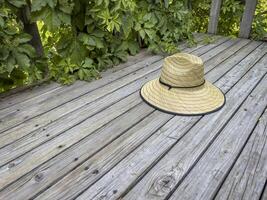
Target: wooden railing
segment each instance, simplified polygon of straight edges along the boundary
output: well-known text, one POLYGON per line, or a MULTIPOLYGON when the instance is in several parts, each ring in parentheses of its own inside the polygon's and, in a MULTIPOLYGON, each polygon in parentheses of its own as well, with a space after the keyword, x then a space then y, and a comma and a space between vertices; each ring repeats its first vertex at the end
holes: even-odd
MULTIPOLYGON (((240 25, 239 37, 244 38, 248 38, 250 35, 252 24, 253 19, 257 3, 257 0, 246 0, 245 4, 245 8, 240 25)), ((210 18, 208 28, 208 32, 214 34, 218 33, 217 32, 218 23, 219 19, 220 10, 222 2, 222 0, 212 0, 212 2, 210 14, 210 18)))

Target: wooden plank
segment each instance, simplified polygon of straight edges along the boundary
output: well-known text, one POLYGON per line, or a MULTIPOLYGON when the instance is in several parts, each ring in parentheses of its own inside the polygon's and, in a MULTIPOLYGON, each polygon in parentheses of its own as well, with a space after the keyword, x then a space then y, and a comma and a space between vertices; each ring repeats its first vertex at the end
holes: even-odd
MULTIPOLYGON (((32 156, 33 158, 32 153, 28 153, 29 155, 29 160, 30 158, 31 162, 34 162, 32 156)), ((46 147, 44 151, 47 151, 47 149, 54 149, 50 147, 49 148, 46 144, 46 147)), ((44 155, 48 156, 47 153, 48 152, 43 152, 45 153, 41 153, 41 155, 46 154, 44 155)), ((32 193, 37 192, 38 190, 36 189, 31 192, 32 193)), ((20 186, 17 188, 21 189, 24 187, 20 186)), ((16 163, 16 160, 15 160, 11 163, 16 163)), ((62 142, 62 138, 61 139, 57 139, 62 142)), ((30 166, 34 168, 36 165, 32 166, 30 166)), ((56 174, 58 174, 62 171, 64 171, 62 170, 60 171, 58 171, 60 172, 56 174)), ((31 190, 33 189, 32 185, 31 188, 30 186, 31 190)), ((37 150, 34 150, 34 152, 37 152, 37 150)), ((77 133, 72 133, 72 135, 75 134, 77 133)), ((75 142, 71 140, 69 140, 72 142, 75 142)), ((20 161, 20 159, 16 159, 19 161, 20 161)), ((36 160, 39 162, 39 159, 36 160)), ((84 123, 87 124, 88 127, 88 123, 84 123)), ((69 137, 63 136, 67 138, 69 137)), ((22 182, 24 183, 23 179, 22 182)), ((45 188, 45 185, 41 185, 44 186, 45 188)), ((79 129, 82 130, 82 128, 79 129)), ((87 134, 89 134, 88 131, 87 134)), ((63 134, 66 135, 66 133, 63 134)), ((64 147, 61 148, 64 149, 64 147)), ((69 146, 71 145, 66 145, 69 146)), ((17 170, 20 171, 22 170, 17 170)), ((19 173, 21 172, 17 172, 19 173)), ((18 175, 20 174, 16 174, 18 175)), ((219 74, 218 75, 219 77, 219 74)), ((39 153, 40 155, 40 152, 39 153)), ((31 176, 32 178, 32 175, 31 176)), ((18 185, 18 182, 17 183, 18 185)), ((26 185, 25 186, 26 188, 26 185)), ((13 192, 14 194, 14 191, 13 192)))
MULTIPOLYGON (((220 55, 220 53, 226 50, 232 46, 233 46, 241 40, 239 39, 231 39, 226 41, 220 45, 213 48, 212 49, 212 50, 214 53, 215 54, 218 56, 220 55)), ((213 55, 208 53, 203 53, 205 54, 202 54, 201 58, 205 60, 209 60, 212 56, 213 58, 213 55)), ((194 52, 191 53, 194 54, 194 52)))
POLYGON ((49 83, 45 83, 39 86, 36 86, 26 90, 16 93, 6 96, 0 96, 0 110, 11 106, 17 103, 19 103, 36 96, 42 95, 52 90, 53 90, 60 86, 59 85, 58 83, 53 83, 47 82, 49 83))
POLYGON ((250 34, 252 26, 253 19, 256 8, 257 2, 257 0, 246 0, 245 7, 245 8, 240 25, 240 28, 239 37, 244 38, 248 38, 250 34))
MULTIPOLYGON (((203 54, 210 50, 212 50, 212 49, 217 47, 217 46, 222 44, 230 40, 230 38, 225 37, 221 37, 217 36, 218 38, 215 42, 208 45, 203 45, 201 48, 197 49, 200 54, 203 54)), ((192 51, 192 54, 194 54, 194 51, 192 51)))
MULTIPOLYGON (((48 142, 28 152, 22 156, 12 161, 12 166, 11 171, 9 168, 10 164, 3 165, 0 169, 1 176, 6 178, 0 179, 0 188, 3 187, 29 171, 36 167, 43 162, 53 157, 67 148, 72 145, 79 141, 94 131, 102 126, 110 120, 123 113, 127 107, 128 110, 130 106, 134 106, 134 101, 137 105, 141 100, 139 97, 138 92, 133 94, 117 103, 111 107, 107 108, 105 112, 101 112, 91 117, 80 122, 79 126, 73 128, 61 135, 63 129, 72 121, 77 120, 77 116, 73 118, 73 114, 69 116, 72 119, 67 123, 65 122, 58 125, 58 121, 56 127, 52 127, 51 130, 42 130, 43 132, 51 134, 60 134, 48 142), (122 106, 123 104, 124 107, 117 111, 118 105, 122 106), (104 114, 105 118, 103 120, 102 118, 104 114), (46 149, 50 149, 49 153, 46 149), (12 173, 16 170, 16 174, 12 173), (131 103, 127 104, 128 100, 131 103), (60 148, 57 147, 60 146, 60 148)), ((131 92, 130 87, 127 87, 127 90, 121 90, 119 97, 127 92, 131 92)), ((135 84, 135 88, 137 86, 138 90, 142 84, 141 84, 136 81, 131 84, 135 84)), ((26 140, 27 144, 22 146, 21 150, 28 147, 31 143, 26 140)), ((155 78, 158 74, 154 73, 146 76, 151 76, 150 79, 155 78)), ((88 112, 80 113, 84 111, 79 111, 78 115, 83 116, 88 112)), ((33 137, 38 136, 42 133, 35 134, 31 136, 33 137)), ((42 134, 43 138, 47 138, 47 135, 42 134)), ((158 70, 160 67, 158 65, 158 70)), ((10 155, 8 153, 8 158, 10 155)), ((4 157, 8 159, 5 155, 4 157)))
MULTIPOLYGON (((238 82, 230 92, 226 94, 226 104, 223 109, 217 113, 205 116, 181 139, 180 138, 181 133, 177 131, 169 135, 173 138, 177 138, 178 142, 165 156, 161 161, 154 166, 152 170, 147 173, 144 177, 126 196, 129 199, 162 199, 167 196, 168 196, 169 192, 173 190, 177 183, 179 183, 190 168, 199 158, 204 150, 223 127, 239 107, 240 103, 245 99, 248 94, 253 88, 256 83, 262 78, 260 77, 266 73, 262 71, 262 69, 265 63, 260 62, 245 75, 242 80, 238 82), (165 179, 171 181, 165 185, 163 184, 165 179), (140 198, 138 198, 136 194, 138 194, 140 198), (257 80, 250 80, 255 78, 257 80)), ((230 89, 227 87, 221 87, 222 91, 230 89)), ((235 70, 233 70, 233 74, 235 74, 235 70)), ((227 76, 223 76, 228 80, 227 76)), ((239 69, 243 67, 239 66, 239 69)), ((265 57, 265 62, 267 61, 265 57)), ((220 80, 217 83, 219 84, 220 80)))
MULTIPOLYGON (((228 49, 225 50, 224 56, 219 59, 216 60, 215 63, 209 61, 206 63, 204 71, 209 71, 213 69, 216 65, 215 64, 217 63, 221 65, 224 65, 224 67, 228 67, 228 69, 230 69, 228 66, 223 64, 224 60, 224 57, 230 58, 233 61, 231 62, 237 64, 241 60, 247 56, 262 43, 257 41, 250 41, 247 45, 243 46, 239 49, 238 50, 239 45, 238 44, 233 46, 232 48, 228 49), (235 59, 232 59, 234 56, 235 59)), ((248 41, 243 39, 242 38, 241 42, 246 41, 248 41)), ((264 50, 264 46, 263 49, 261 50, 264 50)))
MULTIPOLYGON (((256 128, 253 132, 244 149, 231 170, 226 179, 220 188, 215 198, 217 200, 232 199, 256 200, 260 199, 261 194, 264 189, 264 186, 267 179, 267 109, 259 120, 256 128)), ((241 134, 240 130, 237 131, 241 134)), ((242 135, 243 138, 243 132, 242 135)))
POLYGON ((171 196, 170 200, 187 199, 214 199, 218 189, 242 150, 245 146, 259 118, 265 110, 267 103, 267 76, 262 80, 231 120, 221 132, 204 154, 202 158, 197 163, 171 196))
MULTIPOLYGON (((186 172, 185 166, 186 167, 190 165, 184 165, 184 162, 174 165, 172 162, 178 161, 177 156, 186 159, 198 157, 186 155, 185 154, 199 153, 202 149, 200 145, 196 150, 195 147, 195 142, 201 143, 199 142, 205 141, 205 145, 209 144, 210 139, 223 127, 239 107, 267 71, 263 66, 265 66, 267 61, 267 56, 265 62, 261 62, 245 75, 226 95, 228 102, 220 111, 206 116, 192 128, 188 127, 189 132, 184 136, 185 132, 179 129, 175 129, 169 130, 163 126, 161 131, 157 134, 155 134, 117 165, 97 182, 85 191, 82 194, 79 199, 99 198, 104 195, 107 199, 117 199, 126 192, 141 179, 144 174, 148 172, 149 176, 157 174, 158 179, 146 179, 144 178, 138 183, 139 189, 131 192, 132 197, 127 195, 124 199, 143 199, 156 198, 157 195, 153 194, 149 196, 150 192, 151 184, 156 181, 161 177, 169 176, 169 174, 174 172, 178 175, 170 182, 170 186, 175 186, 176 178, 178 180, 180 173, 186 172), (180 147, 178 152, 177 148, 165 159, 160 161, 160 165, 154 166, 163 156, 173 147, 180 147), (179 140, 181 144, 174 146, 179 140), (201 134, 202 132, 202 137, 197 137, 201 134), (153 170, 149 171, 153 165, 153 170), (112 192, 116 189, 116 193, 112 192), (180 140, 181 136, 184 138, 180 140)), ((201 117, 184 117, 178 116, 169 121, 173 126, 177 126, 179 120, 184 119, 197 122, 201 117)), ((166 190, 160 192, 160 198, 164 200, 164 195, 167 195, 170 188, 166 188, 166 190)), ((183 123, 185 127, 188 124, 183 123)))
POLYGON ((217 33, 217 28, 219 19, 220 11, 222 0, 212 0, 211 8, 210 11, 210 15, 208 29, 208 33, 215 34, 217 33))
MULTIPOLYGON (((21 144, 29 139, 31 141, 36 141, 33 136, 42 134, 41 135, 45 134, 44 129, 49 129, 52 127, 58 126, 58 124, 64 124, 64 127, 61 126, 62 131, 72 126, 73 126, 81 120, 80 118, 84 119, 89 116, 93 113, 97 112, 96 108, 101 109, 105 106, 109 105, 126 96, 130 94, 129 92, 133 92, 136 90, 129 90, 125 91, 123 87, 127 87, 127 84, 122 87, 114 85, 121 90, 111 93, 110 91, 115 90, 111 85, 105 87, 109 88, 105 90, 110 92, 110 94, 102 98, 98 105, 101 101, 102 104, 100 104, 101 107, 90 104, 89 105, 90 101, 94 103, 93 100, 97 98, 97 94, 102 95, 103 91, 93 93, 91 93, 87 96, 74 102, 70 102, 63 107, 59 107, 45 114, 26 122, 7 131, 1 134, 0 147, 7 145, 16 140, 22 137, 26 137, 22 140, 20 140, 20 145, 13 145, 8 147, 12 149, 17 147, 26 146, 21 144), (72 112, 69 112, 71 116, 67 115, 66 106, 71 109, 75 108, 77 101, 86 104, 80 110, 76 110, 72 112), (120 94, 122 92, 123 95, 118 96, 115 94, 120 94), (62 121, 57 121, 58 118, 62 121), (30 136, 26 134, 31 133, 30 136), (44 127, 47 125, 48 123, 48 127, 44 127)), ((129 85, 136 85, 133 87, 137 90, 141 87, 136 84, 138 84, 138 77, 142 79, 139 84, 143 84, 147 77, 144 76, 149 73, 160 69, 162 61, 160 61, 155 63, 148 68, 145 68, 138 72, 131 75, 137 78, 130 78, 137 81, 129 85)), ((28 147, 32 146, 35 144, 28 141, 28 147)), ((186 50, 187 51, 196 50, 191 48, 186 50)))

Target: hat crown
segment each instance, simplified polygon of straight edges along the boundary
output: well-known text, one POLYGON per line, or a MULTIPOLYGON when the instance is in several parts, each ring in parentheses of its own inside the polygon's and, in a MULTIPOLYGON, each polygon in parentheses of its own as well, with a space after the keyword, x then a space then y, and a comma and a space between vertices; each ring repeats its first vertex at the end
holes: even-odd
POLYGON ((160 80, 164 83, 173 87, 193 87, 201 85, 205 81, 204 78, 204 67, 203 62, 201 58, 190 54, 184 53, 178 53, 164 59, 163 67, 161 71, 160 80))

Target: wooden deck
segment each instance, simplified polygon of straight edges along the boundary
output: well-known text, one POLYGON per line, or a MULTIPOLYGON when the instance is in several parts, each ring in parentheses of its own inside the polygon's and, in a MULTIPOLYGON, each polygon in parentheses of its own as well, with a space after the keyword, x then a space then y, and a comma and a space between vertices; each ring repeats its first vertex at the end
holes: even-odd
MULTIPOLYGON (((182 51, 200 56, 205 62, 205 77, 219 87, 226 95, 226 105, 219 111, 210 115, 189 117, 166 114, 153 109, 142 101, 139 95, 139 89, 145 82, 158 76, 162 63, 163 56, 142 53, 133 58, 127 63, 115 68, 104 74, 102 79, 90 83, 78 82, 70 86, 62 86, 55 83, 47 84, 25 91, 1 97, 0 106, 0 200, 44 199, 48 200, 65 199, 109 199, 154 200, 164 199, 179 200, 214 199, 221 200, 228 199, 267 200, 267 194, 267 65, 267 43, 252 41, 244 39, 232 39, 218 36, 215 42, 210 44, 200 44, 195 47, 187 48, 185 44, 181 45, 182 51)), ((200 35, 199 40, 204 38, 200 35)))

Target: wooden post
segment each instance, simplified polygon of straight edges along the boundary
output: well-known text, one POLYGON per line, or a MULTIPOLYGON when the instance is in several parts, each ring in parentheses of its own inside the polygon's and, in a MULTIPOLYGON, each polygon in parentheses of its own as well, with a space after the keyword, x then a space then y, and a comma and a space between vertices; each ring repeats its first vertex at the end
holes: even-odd
POLYGON ((23 22, 24 26, 24 31, 32 36, 32 40, 29 42, 35 49, 38 57, 42 57, 44 55, 43 48, 40 36, 37 25, 35 22, 30 22, 29 15, 30 15, 30 11, 28 6, 23 6, 21 9, 21 21, 23 22))
POLYGON ((215 34, 217 33, 217 29, 219 18, 220 11, 222 0, 212 0, 212 3, 210 12, 210 16, 208 28, 208 33, 215 34))
POLYGON ((253 20, 254 15, 257 3, 257 0, 246 0, 245 8, 240 25, 240 29, 239 36, 241 38, 248 38, 250 34, 253 20))

